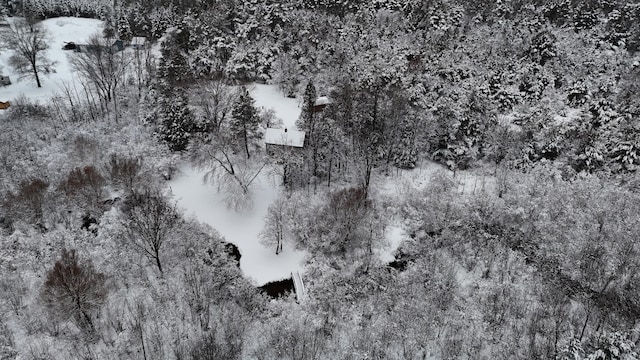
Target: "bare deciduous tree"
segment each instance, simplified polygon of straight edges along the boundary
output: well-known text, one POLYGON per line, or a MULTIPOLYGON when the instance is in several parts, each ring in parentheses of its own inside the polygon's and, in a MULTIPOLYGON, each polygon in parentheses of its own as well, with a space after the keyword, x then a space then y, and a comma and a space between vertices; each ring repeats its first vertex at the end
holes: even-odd
POLYGON ((163 273, 161 257, 161 252, 164 248, 164 244, 179 221, 180 217, 175 207, 168 202, 163 195, 158 192, 150 190, 140 192, 133 192, 125 201, 123 205, 123 211, 126 216, 126 224, 129 234, 129 238, 134 247, 138 249, 156 265, 161 273, 163 273))
POLYGON ((133 71, 135 76, 135 80, 138 92, 138 98, 142 97, 142 91, 145 86, 147 86, 151 78, 153 78, 155 70, 155 59, 152 53, 150 47, 146 47, 143 49, 139 49, 133 52, 133 71))
POLYGON ((111 40, 104 38, 97 34, 90 36, 87 45, 84 46, 79 53, 74 53, 70 60, 72 68, 80 74, 87 82, 91 84, 101 100, 101 104, 104 110, 108 110, 109 104, 113 102, 113 106, 117 111, 117 102, 116 91, 123 82, 124 77, 130 58, 123 52, 119 52, 112 47, 111 40))
POLYGON ((49 197, 48 191, 49 183, 43 179, 36 178, 29 180, 24 180, 19 184, 17 193, 8 192, 0 205, 5 214, 7 221, 12 221, 20 219, 40 227, 40 229, 45 230, 44 222, 45 222, 44 216, 49 197))
POLYGON ((127 191, 132 191, 140 177, 143 165, 143 160, 139 157, 129 157, 117 154, 111 154, 109 161, 106 165, 107 171, 111 180, 116 184, 120 185, 127 191))
POLYGON ((275 245, 275 251, 276 255, 280 254, 283 249, 283 243, 285 235, 286 225, 286 217, 287 203, 286 199, 279 197, 268 208, 267 213, 265 216, 265 226, 260 235, 262 242, 266 245, 271 246, 275 245))
POLYGON ((209 331, 205 332, 202 338, 196 342, 190 353, 192 360, 217 359, 226 359, 233 360, 242 358, 243 349, 245 345, 244 340, 249 322, 244 311, 234 304, 230 306, 225 306, 211 313, 217 314, 217 318, 212 320, 216 323, 209 331))
POLYGON ((198 145, 197 149, 194 148, 191 155, 192 163, 197 167, 206 171, 204 180, 217 185, 218 191, 226 195, 225 201, 228 207, 238 210, 252 207, 251 196, 251 186, 262 170, 267 164, 263 162, 250 162, 242 156, 242 157, 237 156, 230 147, 229 142, 222 137, 221 136, 209 143, 198 145))
POLYGON ((50 60, 44 55, 49 46, 47 43, 48 39, 48 35, 45 28, 40 24, 30 24, 23 20, 17 20, 7 31, 0 34, 0 46, 14 51, 9 61, 10 65, 19 73, 24 77, 33 77, 36 81, 37 87, 41 87, 40 74, 52 72, 55 62, 50 60))
POLYGON ((228 120, 231 115, 233 104, 237 96, 236 92, 232 86, 227 84, 225 79, 218 79, 199 85, 197 89, 198 96, 195 97, 194 104, 200 106, 202 110, 201 116, 205 126, 205 130, 214 134, 218 134, 223 123, 228 120))
POLYGON ((85 166, 82 168, 78 167, 72 170, 64 181, 59 185, 59 189, 64 192, 67 197, 78 202, 81 207, 93 207, 99 209, 103 200, 104 190, 103 188, 106 182, 104 178, 94 166, 85 166))
POLYGON ((254 106, 254 102, 246 88, 238 91, 225 83, 224 79, 221 79, 202 86, 197 90, 204 95, 201 100, 196 100, 196 104, 203 110, 198 115, 201 124, 201 130, 192 140, 190 155, 193 165, 205 171, 205 181, 217 184, 219 192, 226 194, 226 203, 228 207, 238 209, 252 207, 251 198, 251 186, 266 165, 263 159, 254 153, 249 162, 249 146, 257 145, 255 141, 259 136, 258 127, 267 115, 259 114, 254 106))
POLYGON ((42 300, 53 316, 61 320, 74 319, 78 325, 86 329, 93 330, 92 313, 101 307, 107 296, 107 277, 95 270, 90 260, 80 263, 75 250, 63 250, 61 257, 47 275, 41 295, 42 300))
POLYGON ((14 275, 5 275, 1 281, 0 279, 0 291, 4 295, 0 295, 0 300, 4 303, 6 310, 15 313, 17 316, 26 307, 24 301, 28 291, 23 279, 19 274, 14 275))

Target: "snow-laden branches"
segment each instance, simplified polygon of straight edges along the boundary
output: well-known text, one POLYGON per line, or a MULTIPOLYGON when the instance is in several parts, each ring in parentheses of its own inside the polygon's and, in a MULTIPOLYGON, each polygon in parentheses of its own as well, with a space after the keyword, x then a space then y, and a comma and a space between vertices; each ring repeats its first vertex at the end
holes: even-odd
POLYGON ((47 74, 54 71, 53 67, 57 63, 48 59, 45 54, 46 51, 49 47, 49 36, 45 28, 40 24, 30 24, 24 20, 18 20, 5 32, 0 33, 0 48, 10 49, 14 52, 9 61, 10 65, 23 77, 32 77, 36 80, 37 87, 41 87, 41 82, 40 75, 43 73, 47 74))

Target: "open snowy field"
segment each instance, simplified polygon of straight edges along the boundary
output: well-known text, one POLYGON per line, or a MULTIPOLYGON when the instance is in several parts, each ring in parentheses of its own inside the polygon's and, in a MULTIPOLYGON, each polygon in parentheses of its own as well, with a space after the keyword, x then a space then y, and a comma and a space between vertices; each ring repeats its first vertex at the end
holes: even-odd
MULTIPOLYGON (((41 78, 42 88, 37 88, 35 80, 29 77, 19 80, 19 76, 8 63, 12 51, 4 50, 0 53, 0 73, 10 76, 12 84, 4 87, 0 87, 0 101, 13 101, 23 95, 28 98, 35 100, 44 101, 60 93, 65 84, 79 87, 79 80, 72 71, 67 56, 73 56, 73 50, 62 50, 62 46, 67 42, 84 43, 92 34, 101 31, 102 20, 68 17, 61 17, 42 21, 50 36, 49 46, 46 55, 49 59, 58 62, 55 66, 55 73, 43 74, 41 78)), ((9 18, 10 22, 15 19, 9 18)))

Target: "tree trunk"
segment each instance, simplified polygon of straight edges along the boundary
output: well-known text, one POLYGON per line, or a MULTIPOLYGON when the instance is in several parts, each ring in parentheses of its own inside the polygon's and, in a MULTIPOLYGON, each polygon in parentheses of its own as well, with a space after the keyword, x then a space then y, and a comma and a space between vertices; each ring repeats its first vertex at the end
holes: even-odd
POLYGON ((35 80, 36 78, 37 87, 40 88, 41 88, 41 83, 39 77, 38 71, 35 62, 32 62, 32 67, 34 74, 35 80))
POLYGON ((277 240, 276 249, 276 255, 277 255, 282 252, 282 242, 283 238, 282 233, 283 232, 282 227, 281 221, 283 221, 279 218, 277 219, 278 223, 276 225, 276 242, 277 240))
POLYGON ((327 187, 330 188, 331 186, 332 175, 333 159, 333 148, 331 151, 331 155, 329 159, 328 166, 328 180, 327 187))
POLYGON ((156 251, 154 256, 156 261, 156 264, 161 274, 163 274, 163 270, 161 264, 161 262, 159 258, 159 254, 158 251, 156 251))
POLYGON ((585 331, 588 324, 591 313, 591 311, 588 311, 586 315, 585 321, 582 328, 580 335, 578 339, 579 341, 583 341, 582 340, 584 336, 585 331))
POLYGON ((84 311, 82 311, 81 314, 85 323, 86 323, 88 329, 92 332, 95 330, 91 319, 89 315, 84 311))
POLYGON ((248 144, 248 136, 246 127, 246 123, 243 123, 243 133, 245 149, 247 157, 247 159, 250 159, 250 156, 248 144))
POLYGON ((285 163, 283 166, 283 185, 286 187, 288 184, 288 165, 285 163))
POLYGON ((142 327, 142 323, 139 323, 138 326, 139 336, 141 341, 141 345, 143 353, 143 356, 144 360, 147 360, 146 348, 145 347, 143 330, 142 327))

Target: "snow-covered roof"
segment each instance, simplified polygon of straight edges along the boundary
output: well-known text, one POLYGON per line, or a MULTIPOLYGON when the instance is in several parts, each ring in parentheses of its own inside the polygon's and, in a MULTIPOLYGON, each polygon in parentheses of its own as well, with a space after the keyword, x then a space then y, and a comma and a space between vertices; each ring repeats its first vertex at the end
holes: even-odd
POLYGON ((322 96, 318 98, 317 98, 314 104, 315 106, 319 106, 331 104, 331 100, 326 96, 322 96))
POLYGON ((131 41, 131 45, 134 46, 140 46, 144 45, 146 41, 146 37, 132 37, 131 41))
POLYGON ((303 147, 304 145, 305 132, 301 131, 289 130, 285 129, 267 128, 265 135, 265 144, 280 145, 295 147, 303 147))

